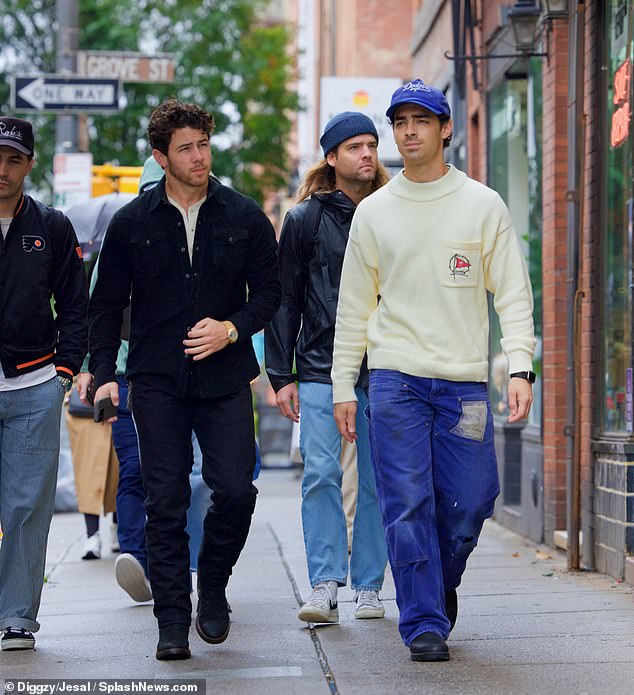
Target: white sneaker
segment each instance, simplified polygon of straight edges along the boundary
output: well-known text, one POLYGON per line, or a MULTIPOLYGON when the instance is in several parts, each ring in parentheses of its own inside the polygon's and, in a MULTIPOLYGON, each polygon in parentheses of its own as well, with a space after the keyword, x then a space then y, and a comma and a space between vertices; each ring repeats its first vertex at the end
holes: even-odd
POLYGON ((101 539, 98 531, 91 536, 87 538, 84 544, 84 553, 82 557, 83 560, 101 559, 101 539))
POLYGON ((366 590, 357 590, 355 596, 356 607, 354 611, 355 618, 360 619, 384 618, 385 614, 385 608, 380 600, 378 591, 366 590))
POLYGON ((132 555, 128 553, 123 553, 115 559, 115 577, 118 584, 134 601, 141 602, 145 602, 149 601, 153 598, 149 581, 146 576, 141 563, 132 555))
POLYGON ((339 623, 339 615, 337 603, 337 583, 333 581, 328 582, 320 583, 315 586, 308 600, 300 609, 298 613, 298 618, 303 621, 313 623, 339 623))
POLYGON ((118 525, 114 523, 110 527, 111 552, 115 553, 120 552, 120 548, 118 536, 118 525))

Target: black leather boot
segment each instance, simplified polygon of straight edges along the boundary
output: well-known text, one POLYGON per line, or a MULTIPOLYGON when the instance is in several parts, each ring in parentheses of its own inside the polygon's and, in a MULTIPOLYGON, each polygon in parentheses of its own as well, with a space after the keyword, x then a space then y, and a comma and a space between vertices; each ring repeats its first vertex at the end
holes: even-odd
POLYGON ((434 632, 426 632, 417 636, 410 645, 411 661, 420 661, 429 662, 450 660, 449 651, 445 641, 441 636, 434 632))
POLYGON ((191 658, 191 653, 189 647, 188 640, 189 626, 185 624, 171 624, 159 628, 159 640, 156 653, 156 659, 161 660, 179 660, 191 658))
POLYGON ((228 635, 230 627, 229 609, 224 590, 207 590, 199 592, 196 622, 196 628, 198 633, 203 640, 212 644, 218 644, 224 642, 228 635))
POLYGON ((445 591, 445 608, 447 617, 450 622, 450 630, 453 630, 457 619, 458 609, 457 589, 449 589, 445 591))

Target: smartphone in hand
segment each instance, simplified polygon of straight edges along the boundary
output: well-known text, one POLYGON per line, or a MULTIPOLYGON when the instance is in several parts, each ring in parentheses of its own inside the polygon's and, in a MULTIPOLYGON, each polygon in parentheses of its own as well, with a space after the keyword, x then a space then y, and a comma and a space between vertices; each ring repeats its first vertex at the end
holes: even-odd
POLYGON ((94 407, 94 422, 103 422, 108 420, 113 417, 116 417, 118 413, 118 407, 113 405, 111 398, 109 396, 99 400, 94 407))

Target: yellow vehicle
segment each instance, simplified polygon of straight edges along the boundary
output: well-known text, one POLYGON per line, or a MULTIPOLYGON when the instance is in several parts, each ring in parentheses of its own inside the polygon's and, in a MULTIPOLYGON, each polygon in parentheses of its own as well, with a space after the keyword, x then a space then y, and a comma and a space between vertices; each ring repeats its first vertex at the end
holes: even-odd
POLYGON ((92 165, 92 196, 94 197, 116 192, 121 192, 138 194, 139 182, 143 168, 142 166, 119 166, 108 163, 101 165, 92 165))

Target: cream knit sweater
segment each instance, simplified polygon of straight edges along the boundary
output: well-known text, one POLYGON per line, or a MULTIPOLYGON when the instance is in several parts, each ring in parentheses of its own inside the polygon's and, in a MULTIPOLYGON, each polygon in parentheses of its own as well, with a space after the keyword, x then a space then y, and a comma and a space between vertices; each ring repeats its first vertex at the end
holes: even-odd
POLYGON ((445 176, 430 183, 412 183, 401 172, 385 186, 362 201, 355 211, 343 266, 336 323, 332 377, 335 403, 355 400, 354 387, 366 348, 369 368, 397 370, 415 376, 462 381, 486 381, 488 373, 488 325, 487 290, 492 293, 502 329, 502 348, 508 358, 510 372, 531 370, 535 344, 532 314, 532 294, 524 257, 508 211, 498 194, 450 166, 445 176))

